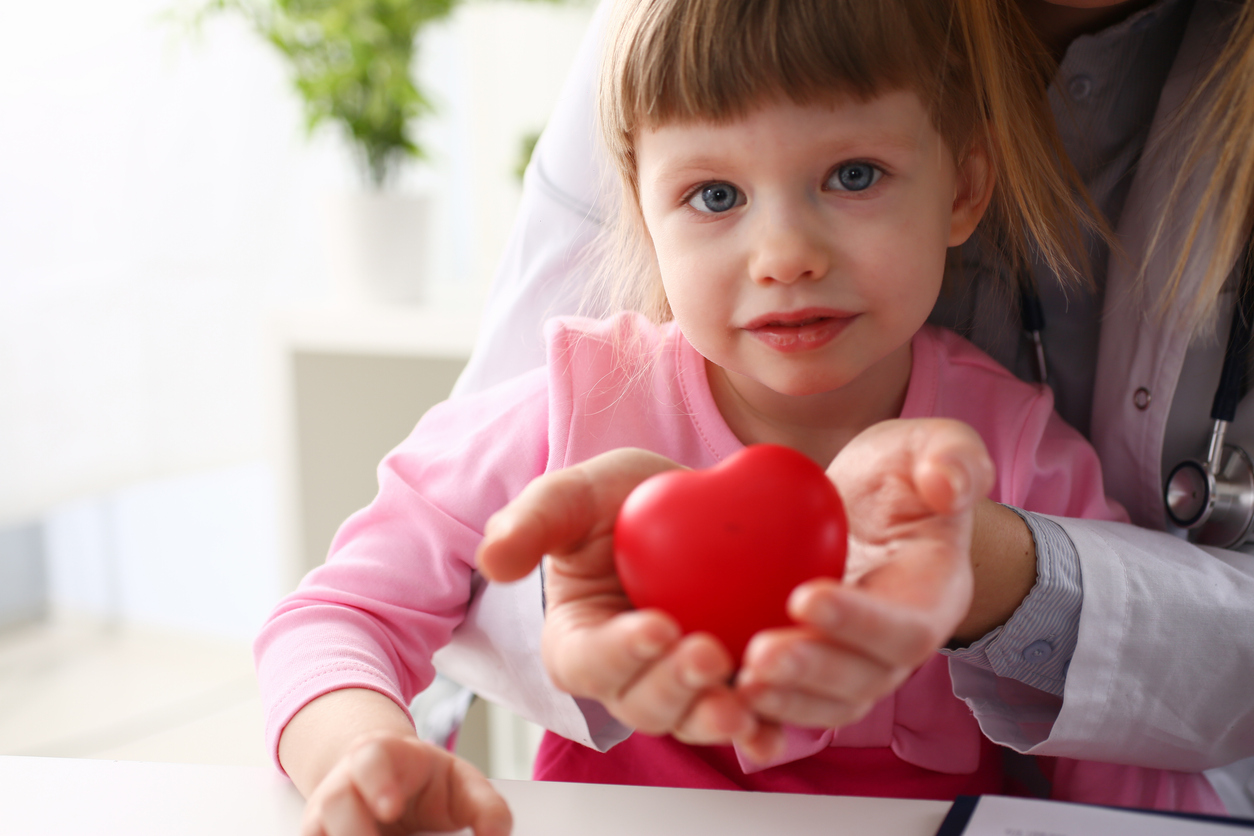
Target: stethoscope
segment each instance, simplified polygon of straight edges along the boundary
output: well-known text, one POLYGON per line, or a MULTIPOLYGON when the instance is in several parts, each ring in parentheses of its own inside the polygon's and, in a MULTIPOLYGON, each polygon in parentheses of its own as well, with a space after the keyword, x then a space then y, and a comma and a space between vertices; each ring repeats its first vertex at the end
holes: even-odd
MULTIPOLYGON (((1238 446, 1226 443, 1226 434, 1245 389, 1252 323, 1254 319, 1254 249, 1254 245, 1242 261, 1243 280, 1239 284, 1220 377, 1211 408, 1212 427, 1206 460, 1187 459, 1174 466, 1166 481, 1163 494, 1167 516, 1175 526, 1188 532, 1188 539, 1195 543, 1223 548, 1235 548, 1250 539, 1254 521, 1254 465, 1246 451, 1238 446)), ((1040 300, 1032 281, 1026 279, 1020 282, 1022 326, 1034 351, 1037 380, 1045 384, 1048 375, 1042 339, 1044 316, 1040 300)))
POLYGON ((1239 446, 1225 443, 1226 433, 1245 390, 1252 320, 1254 313, 1254 251, 1249 251, 1243 261, 1243 280, 1239 283, 1220 378, 1211 408, 1212 428, 1206 461, 1186 460, 1176 465, 1169 475, 1164 488, 1164 500, 1169 518, 1177 527, 1189 530, 1189 539, 1195 543, 1233 549, 1249 540, 1254 516, 1254 467, 1247 452, 1239 446))

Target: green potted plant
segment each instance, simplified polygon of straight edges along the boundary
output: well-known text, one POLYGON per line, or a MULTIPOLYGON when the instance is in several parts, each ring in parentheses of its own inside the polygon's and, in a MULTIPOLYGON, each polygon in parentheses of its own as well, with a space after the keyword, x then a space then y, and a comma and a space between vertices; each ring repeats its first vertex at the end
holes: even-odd
POLYGON ((340 300, 369 303, 418 302, 424 300, 430 211, 428 198, 398 189, 399 174, 406 163, 426 156, 415 131, 421 119, 436 109, 416 80, 414 70, 419 34, 426 25, 448 17, 460 0, 208 0, 194 17, 197 23, 220 13, 239 15, 283 56, 290 69, 292 84, 302 100, 307 130, 336 127, 352 152, 363 188, 330 197, 326 203, 328 264, 336 293, 340 300))
POLYGON ((337 127, 352 152, 364 189, 330 196, 325 206, 327 259, 337 298, 343 301, 366 303, 420 302, 425 298, 429 205, 426 196, 404 193, 395 187, 404 162, 425 156, 415 133, 416 122, 435 108, 415 81, 413 70, 418 34, 426 24, 448 16, 458 0, 212 0, 201 9, 200 18, 224 12, 240 15, 286 59, 296 91, 302 99, 307 130, 312 132, 325 126, 337 127))
POLYGON ((364 180, 379 191, 393 182, 403 161, 424 156, 413 132, 416 119, 434 110, 428 98, 417 86, 412 71, 417 35, 426 24, 449 16, 458 0, 211 0, 204 13, 228 11, 242 15, 290 63, 293 84, 303 100, 307 126, 310 131, 328 123, 339 126, 352 147, 364 180))

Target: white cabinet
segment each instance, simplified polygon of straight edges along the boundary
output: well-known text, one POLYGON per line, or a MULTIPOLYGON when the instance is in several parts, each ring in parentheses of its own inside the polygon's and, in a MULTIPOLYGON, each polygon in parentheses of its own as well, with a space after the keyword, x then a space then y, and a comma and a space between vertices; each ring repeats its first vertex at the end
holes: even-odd
POLYGON ((405 438, 428 408, 445 399, 472 350, 478 324, 478 315, 431 308, 342 306, 334 308, 287 312, 275 318, 281 403, 277 450, 284 481, 286 553, 292 582, 323 561, 334 533, 348 515, 369 503, 377 493, 376 467, 385 454, 405 438))
MULTIPOLYGON (((377 493, 376 467, 385 454, 401 441, 430 407, 445 399, 472 350, 478 326, 478 314, 430 308, 338 307, 285 313, 275 318, 277 387, 282 399, 275 447, 281 484, 289 589, 310 569, 323 562, 336 529, 352 513, 369 503, 377 493)), ((458 736, 458 751, 491 777, 527 779, 540 735, 538 728, 503 709, 476 702, 458 736)))

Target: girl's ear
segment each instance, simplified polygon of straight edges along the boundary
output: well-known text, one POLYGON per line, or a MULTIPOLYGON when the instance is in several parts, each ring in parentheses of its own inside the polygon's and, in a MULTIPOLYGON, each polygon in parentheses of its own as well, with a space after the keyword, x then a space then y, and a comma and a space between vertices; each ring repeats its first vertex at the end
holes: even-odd
POLYGON ((952 247, 962 245, 974 231, 991 201, 995 180, 995 175, 988 153, 982 145, 976 144, 968 152, 958 166, 955 193, 951 216, 951 228, 948 245, 952 247))

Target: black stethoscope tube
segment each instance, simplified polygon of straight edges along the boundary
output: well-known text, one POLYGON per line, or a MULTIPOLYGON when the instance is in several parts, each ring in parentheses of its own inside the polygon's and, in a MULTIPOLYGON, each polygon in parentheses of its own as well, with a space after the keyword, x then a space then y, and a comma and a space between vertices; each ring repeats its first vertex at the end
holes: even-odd
POLYGON ((1234 418, 1237 407, 1245 393, 1248 364, 1248 351, 1251 335, 1251 323, 1254 318, 1254 306, 1250 300, 1254 295, 1251 285, 1254 281, 1254 259, 1248 253, 1244 261, 1243 280, 1238 285, 1231 324, 1220 378, 1212 405, 1211 418, 1216 421, 1231 422, 1234 418))
POLYGON ((1025 273, 1020 280, 1020 308, 1022 327, 1034 349, 1035 369, 1038 383, 1044 384, 1048 383, 1048 371, 1043 344, 1042 335, 1045 325, 1043 306, 1031 276, 1025 273))
MULTIPOLYGON (((1167 516, 1176 527, 1188 530, 1190 540, 1203 544, 1232 549, 1248 540, 1254 527, 1254 464, 1244 449, 1226 443, 1227 430, 1246 391, 1249 352, 1254 324, 1254 242, 1250 243, 1239 267, 1240 273, 1223 363, 1211 408, 1212 429, 1205 461, 1187 460, 1180 463, 1169 474, 1163 493, 1167 516)), ((1042 336, 1045 323, 1043 309, 1031 277, 1025 273, 1020 279, 1021 318, 1024 331, 1033 347, 1038 381, 1046 384, 1048 370, 1045 360, 1042 336)))

